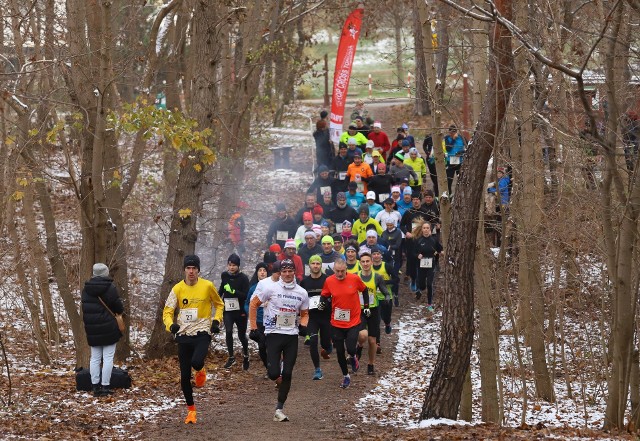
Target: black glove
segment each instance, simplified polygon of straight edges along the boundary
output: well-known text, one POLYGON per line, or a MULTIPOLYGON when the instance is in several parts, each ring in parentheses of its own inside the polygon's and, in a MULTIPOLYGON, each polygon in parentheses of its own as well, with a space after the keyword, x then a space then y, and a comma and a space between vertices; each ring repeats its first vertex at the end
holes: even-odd
POLYGON ((327 306, 327 302, 325 298, 321 298, 318 305, 317 309, 320 311, 321 311, 325 310, 327 306))
POLYGON ((212 334, 216 334, 220 333, 219 321, 214 319, 212 322, 210 330, 212 334))
POLYGON ((179 325, 174 323, 174 324, 171 325, 169 329, 171 333, 175 336, 179 330, 180 328, 180 326, 179 325))
POLYGON ((251 329, 249 333, 249 338, 254 341, 258 343, 262 342, 261 341, 261 334, 259 330, 257 329, 251 329))
POLYGON ((371 316, 371 311, 368 306, 369 305, 365 305, 365 308, 363 310, 364 315, 368 318, 371 316))
POLYGON ((299 330, 299 336, 306 337, 308 334, 307 327, 302 325, 300 325, 298 326, 299 330))

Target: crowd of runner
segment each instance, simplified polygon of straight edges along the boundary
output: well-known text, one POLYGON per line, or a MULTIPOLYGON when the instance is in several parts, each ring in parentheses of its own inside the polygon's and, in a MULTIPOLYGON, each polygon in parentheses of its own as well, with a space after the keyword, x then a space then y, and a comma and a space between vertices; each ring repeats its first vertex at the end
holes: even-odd
MULTIPOLYGON (((393 333, 392 309, 401 305, 399 286, 401 279, 407 282, 415 299, 420 300, 425 292, 427 311, 433 311, 434 280, 443 248, 439 240, 440 214, 436 194, 431 188, 422 192, 424 180, 429 176, 436 190, 435 168, 430 166, 432 145, 426 139, 423 146, 425 156, 421 156, 405 124, 397 129, 397 137, 391 143, 380 122, 370 120, 359 102, 352 116, 353 122, 341 137, 336 154, 332 143, 326 151, 321 144, 328 136, 325 111, 317 123, 316 139, 318 164, 316 177, 306 192, 304 204, 298 209, 278 203, 275 208, 276 214, 268 229, 263 258, 250 278, 241 271, 241 257, 235 253, 230 255, 218 288, 199 276, 200 259, 193 255, 184 257, 184 279, 174 286, 165 304, 163 319, 167 330, 173 334, 178 345, 181 385, 188 409, 185 423, 196 423, 192 378, 196 387, 203 387, 207 378, 204 362, 212 334, 220 333, 220 323, 224 324, 228 359, 223 368, 231 369, 237 362, 234 350, 234 324, 242 347, 242 370, 250 369, 249 338, 257 343, 259 357, 268 377, 279 385, 274 421, 287 421, 284 407, 290 388, 300 337, 308 348, 314 368, 312 380, 323 380, 320 358, 330 359, 334 353, 342 374, 341 388, 349 388, 352 374, 366 364, 366 375, 376 375, 376 357, 384 348, 383 336, 393 333), (362 357, 366 348, 366 362, 362 357)), ((450 146, 446 145, 452 177, 456 174, 467 144, 452 125, 450 146)), ((229 236, 240 255, 243 251, 244 222, 241 214, 247 205, 240 205, 229 221, 229 236)))

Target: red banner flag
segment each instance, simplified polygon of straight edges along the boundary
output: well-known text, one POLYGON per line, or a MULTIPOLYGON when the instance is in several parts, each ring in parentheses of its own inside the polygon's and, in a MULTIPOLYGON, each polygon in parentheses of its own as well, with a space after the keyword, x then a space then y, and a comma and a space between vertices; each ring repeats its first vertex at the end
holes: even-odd
POLYGON ((361 3, 357 9, 353 10, 346 20, 342 32, 338 48, 335 68, 330 120, 330 130, 331 140, 337 144, 343 131, 344 113, 348 87, 352 69, 353 60, 355 56, 356 48, 360 33, 364 10, 361 3))

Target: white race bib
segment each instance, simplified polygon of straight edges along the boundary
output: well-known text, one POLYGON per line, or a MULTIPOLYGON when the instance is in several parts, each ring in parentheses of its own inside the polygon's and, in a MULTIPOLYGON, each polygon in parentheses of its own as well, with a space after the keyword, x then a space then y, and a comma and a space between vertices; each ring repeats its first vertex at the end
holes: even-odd
POLYGON ((364 183, 360 181, 361 182, 357 182, 357 191, 361 192, 361 194, 364 190, 364 183))
POLYGON ((322 268, 323 272, 327 272, 325 271, 330 268, 331 269, 333 270, 333 267, 334 263, 332 262, 330 263, 322 263, 322 268))
POLYGON ((324 186, 320 187, 320 193, 323 197, 326 191, 327 192, 331 193, 331 187, 329 186, 324 186))
POLYGON ((309 265, 305 265, 304 271, 304 275, 307 276, 311 275, 310 274, 310 267, 309 265))
POLYGON ((339 179, 340 180, 345 180, 346 178, 347 173, 346 171, 342 171, 338 173, 339 179))
POLYGON ((337 223, 336 225, 335 223, 335 229, 337 233, 342 233, 343 228, 341 223, 337 223))
POLYGON ((225 307, 225 311, 235 311, 240 309, 239 303, 239 299, 237 298, 225 298, 224 301, 225 307))
POLYGON ((383 203, 388 197, 389 199, 389 193, 382 193, 378 195, 378 199, 380 203, 383 203))
POLYGON ((460 163, 460 157, 456 156, 452 156, 448 159, 450 159, 450 164, 453 165, 459 165, 460 163))
POLYGON ((433 258, 423 258, 421 259, 420 260, 420 267, 423 268, 432 268, 433 262, 433 258))
POLYGON ((320 302, 320 300, 321 296, 317 295, 319 296, 315 296, 309 297, 309 309, 317 309, 320 302))
POLYGON ((278 314, 276 321, 276 327, 281 328, 291 328, 295 327, 296 323, 296 312, 282 312, 278 314))
POLYGON ((180 320, 182 324, 194 323, 197 321, 198 315, 198 309, 196 308, 186 308, 184 309, 180 309, 180 320))
POLYGON ((412 222, 412 230, 414 230, 419 224, 415 222, 412 222))
POLYGON ((276 240, 282 241, 286 241, 288 238, 288 231, 277 231, 276 236, 276 240))
POLYGON ((335 308, 334 311, 334 318, 336 321, 349 322, 350 320, 350 315, 351 311, 348 309, 335 308))

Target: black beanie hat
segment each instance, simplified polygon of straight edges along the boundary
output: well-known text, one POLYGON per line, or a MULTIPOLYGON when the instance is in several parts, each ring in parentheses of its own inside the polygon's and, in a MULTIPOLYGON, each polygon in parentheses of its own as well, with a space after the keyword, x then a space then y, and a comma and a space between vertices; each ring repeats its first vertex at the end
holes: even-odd
POLYGON ((261 268, 265 269, 267 272, 269 271, 267 263, 261 262, 256 265, 255 270, 256 272, 261 268))
POLYGON ((236 254, 234 253, 230 255, 227 262, 230 263, 240 266, 240 257, 236 254))
POLYGON ((193 266, 196 267, 200 272, 200 260, 198 256, 196 255, 186 255, 184 258, 183 269, 187 269, 185 268, 189 266, 193 266))

